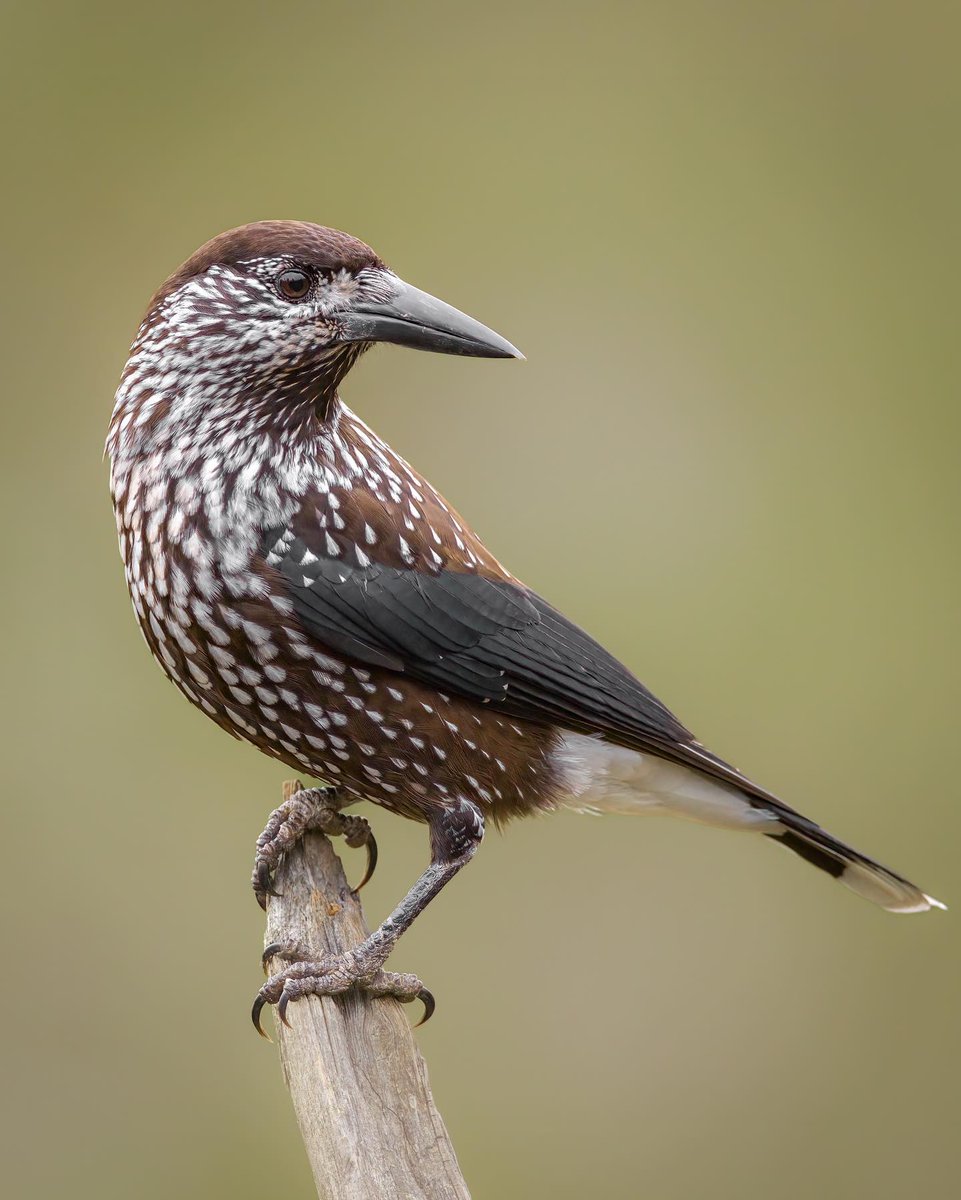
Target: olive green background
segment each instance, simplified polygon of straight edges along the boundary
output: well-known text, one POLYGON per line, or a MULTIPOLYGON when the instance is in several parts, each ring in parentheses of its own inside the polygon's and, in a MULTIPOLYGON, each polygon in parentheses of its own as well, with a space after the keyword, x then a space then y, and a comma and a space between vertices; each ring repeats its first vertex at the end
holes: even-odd
MULTIPOLYGON (((4 687, 4 1195, 14 1198, 308 1197, 312 1189, 275 1056, 248 1025, 263 921, 247 887, 252 847, 286 771, 224 735, 184 702, 149 659, 128 609, 100 452, 125 352, 152 289, 207 237, 249 219, 296 216, 342 227, 371 242, 399 273, 496 327, 527 353, 527 363, 465 361, 380 348, 346 381, 345 398, 458 505, 505 563, 618 652, 710 745, 796 805, 948 901, 961 902, 958 719, 960 9, 952 4, 712 2, 673 4, 3 4, 0 43, 3 131, 2 456, 4 687)), ((439 1012, 418 1037, 465 1172, 478 1198, 948 1199, 959 1194, 959 935, 955 913, 896 918, 866 904, 766 842, 677 822, 561 814, 492 833, 473 864, 403 941, 394 961, 430 982, 439 1012)), ((374 810, 382 864, 365 902, 371 919, 390 908, 427 859, 424 830, 374 810)))

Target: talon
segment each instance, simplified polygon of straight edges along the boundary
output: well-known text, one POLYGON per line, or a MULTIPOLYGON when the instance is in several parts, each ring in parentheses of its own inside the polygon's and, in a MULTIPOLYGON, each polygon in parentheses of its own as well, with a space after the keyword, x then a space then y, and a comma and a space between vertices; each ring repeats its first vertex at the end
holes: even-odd
POLYGON ((258 994, 254 1001, 251 1013, 251 1018, 255 1028, 260 1035, 268 1041, 273 1041, 263 1028, 260 1021, 260 1015, 267 1001, 263 995, 258 994))
POLYGON ((277 1015, 282 1024, 288 1028, 292 1028, 287 1018, 286 1013, 287 1008, 290 1001, 290 997, 285 988, 277 1004, 277 1015))
MULTIPOLYGON (((415 975, 383 971, 373 964, 383 955, 383 947, 358 946, 352 951, 318 960, 306 960, 299 957, 288 966, 270 977, 257 994, 251 1014, 254 1026, 266 1038, 260 1019, 264 1005, 275 1004, 278 1021, 289 1029, 288 1010, 290 1004, 308 996, 327 997, 340 996, 354 988, 364 991, 372 998, 393 997, 405 1004, 419 998, 425 1011, 415 1028, 427 1022, 436 1010, 434 996, 415 975)), ((267 947, 265 957, 274 954, 283 958, 291 958, 291 949, 299 949, 294 943, 278 943, 267 947)))
POLYGON ((422 988, 416 997, 424 1004, 424 1014, 413 1028, 418 1028, 426 1023, 432 1016, 435 1010, 436 1005, 434 996, 428 989, 422 988))
POLYGON ((265 975, 268 975, 268 967, 270 960, 274 957, 284 948, 284 943, 276 942, 270 944, 265 948, 261 957, 261 964, 265 975))
POLYGON ((258 903, 266 912, 267 902, 267 897, 281 895, 274 889, 270 866, 263 860, 258 866, 256 874, 256 891, 258 903))
POLYGON ((366 844, 367 852, 367 864, 365 873, 363 877, 353 890, 356 895, 371 879, 378 861, 378 849, 376 841, 372 833, 369 833, 366 844))
POLYGON ((343 836, 350 847, 367 846, 367 865, 364 877, 353 891, 359 891, 370 879, 377 863, 378 851, 366 819, 355 815, 345 817, 338 806, 338 793, 334 787, 293 791, 272 814, 257 841, 255 865, 252 878, 253 887, 259 904, 266 911, 268 897, 281 895, 274 887, 274 872, 290 850, 309 831, 316 830, 330 837, 343 836))

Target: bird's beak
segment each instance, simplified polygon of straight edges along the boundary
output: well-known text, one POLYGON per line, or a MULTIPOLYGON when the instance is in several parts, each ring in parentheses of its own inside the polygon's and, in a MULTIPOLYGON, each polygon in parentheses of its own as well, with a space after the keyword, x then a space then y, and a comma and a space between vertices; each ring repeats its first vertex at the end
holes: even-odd
POLYGON ((435 352, 479 357, 524 359, 523 355, 508 341, 479 322, 433 296, 393 277, 394 292, 386 302, 361 300, 337 317, 342 328, 341 339, 350 342, 386 342, 435 352))

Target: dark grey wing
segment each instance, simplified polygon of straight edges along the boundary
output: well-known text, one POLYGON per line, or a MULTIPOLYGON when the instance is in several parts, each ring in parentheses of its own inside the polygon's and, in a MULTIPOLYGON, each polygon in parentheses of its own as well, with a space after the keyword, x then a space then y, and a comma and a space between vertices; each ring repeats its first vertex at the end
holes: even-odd
POLYGON ((266 562, 282 575, 299 621, 322 645, 357 662, 386 668, 491 706, 507 715, 600 736, 610 741, 676 761, 732 783, 765 800, 775 799, 703 748, 669 710, 596 641, 534 593, 514 581, 443 569, 431 573, 366 561, 364 566, 322 555, 286 530, 271 530, 263 543, 266 562))

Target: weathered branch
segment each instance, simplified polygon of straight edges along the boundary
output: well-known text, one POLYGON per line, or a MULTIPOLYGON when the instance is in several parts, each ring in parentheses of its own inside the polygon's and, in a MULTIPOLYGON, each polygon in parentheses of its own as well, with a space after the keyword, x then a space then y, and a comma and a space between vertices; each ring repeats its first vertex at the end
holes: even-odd
MULTIPOLYGON (((308 997, 288 1006, 289 1029, 276 1022, 282 1065, 319 1195, 324 1200, 470 1200, 446 1129, 431 1096, 426 1066, 418 1050, 405 1008, 394 999, 372 998, 357 990, 337 998, 308 997)), ((368 932, 358 898, 350 891, 339 859, 326 836, 310 832, 287 857, 278 870, 275 883, 279 896, 269 898, 266 944, 294 940, 306 946, 316 958, 339 953, 362 940, 368 932)), ((301 785, 284 784, 285 798, 301 785)))

